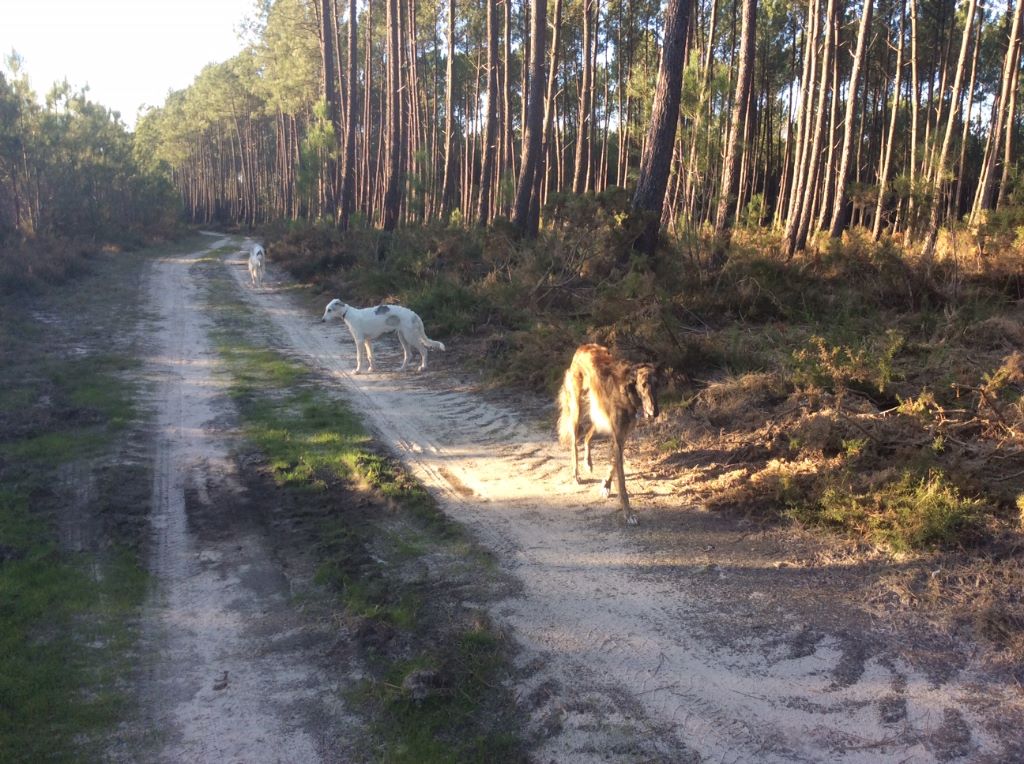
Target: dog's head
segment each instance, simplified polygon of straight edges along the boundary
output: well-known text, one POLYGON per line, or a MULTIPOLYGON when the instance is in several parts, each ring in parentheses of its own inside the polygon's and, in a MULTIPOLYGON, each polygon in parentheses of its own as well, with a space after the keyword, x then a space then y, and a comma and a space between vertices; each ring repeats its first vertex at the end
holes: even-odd
POLYGON ((348 309, 347 305, 338 299, 333 299, 327 304, 321 321, 324 322, 328 320, 328 318, 337 317, 343 319, 348 309))
POLYGON ((659 415, 658 391, 663 381, 663 372, 659 365, 651 364, 638 364, 634 370, 634 387, 640 403, 640 409, 644 418, 653 419, 659 415))

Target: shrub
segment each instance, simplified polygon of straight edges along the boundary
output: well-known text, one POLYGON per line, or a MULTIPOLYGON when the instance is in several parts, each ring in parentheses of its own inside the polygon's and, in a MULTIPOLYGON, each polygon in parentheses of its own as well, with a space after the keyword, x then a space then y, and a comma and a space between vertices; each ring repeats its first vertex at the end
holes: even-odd
POLYGON ((907 471, 871 491, 860 493, 850 487, 848 475, 824 485, 817 500, 795 503, 790 509, 792 515, 803 522, 863 536, 896 552, 918 551, 930 548, 955 546, 980 538, 985 504, 979 500, 963 497, 941 472, 934 470, 921 477, 907 471))

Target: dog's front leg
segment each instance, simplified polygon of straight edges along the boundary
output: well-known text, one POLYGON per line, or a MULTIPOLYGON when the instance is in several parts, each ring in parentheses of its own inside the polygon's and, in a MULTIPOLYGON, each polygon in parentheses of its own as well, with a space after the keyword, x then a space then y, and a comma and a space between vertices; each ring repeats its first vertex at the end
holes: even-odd
MULTIPOLYGON (((617 489, 619 493, 621 506, 623 511, 625 522, 630 525, 637 525, 637 519, 631 509, 625 483, 623 457, 624 443, 617 439, 613 444, 614 456, 613 471, 617 479, 617 489)), ((610 485, 611 475, 609 475, 608 482, 610 485)))
POLYGON ((362 373, 364 340, 364 337, 359 333, 352 331, 353 340, 355 345, 356 355, 356 367, 354 373, 358 374, 362 373))
POLYGON ((374 360, 373 356, 371 340, 369 339, 364 340, 365 350, 366 355, 368 363, 368 371, 373 373, 374 369, 374 360))
POLYGON ((602 480, 599 489, 599 493, 602 498, 609 498, 611 494, 611 485, 612 481, 615 476, 615 467, 614 462, 610 467, 606 478, 602 480))

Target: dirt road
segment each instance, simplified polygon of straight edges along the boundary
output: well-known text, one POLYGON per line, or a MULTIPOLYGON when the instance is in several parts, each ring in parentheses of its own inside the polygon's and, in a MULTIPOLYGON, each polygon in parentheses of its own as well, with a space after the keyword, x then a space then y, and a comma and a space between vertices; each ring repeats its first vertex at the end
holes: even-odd
MULTIPOLYGON (((987 673, 965 646, 903 631, 858 607, 858 571, 811 564, 811 550, 787 546, 792 538, 706 513, 672 476, 636 469, 627 456, 627 476, 641 525, 624 527, 615 501, 598 499, 595 482, 583 487, 568 484, 566 459, 549 428, 534 426, 546 403, 539 399, 528 412, 460 383, 441 353, 432 354, 428 372, 395 373, 400 357, 396 343, 379 342, 379 373, 354 376, 354 348, 343 324, 319 324, 319 311, 271 264, 264 289, 249 288, 240 240, 237 254, 220 258, 236 279, 240 295, 272 325, 290 353, 320 371, 437 497, 446 513, 469 528, 520 586, 513 597, 483 605, 517 643, 517 696, 532 720, 527 736, 535 761, 907 762, 1006 762, 1024 757, 1020 690, 1007 678, 987 673)), ((232 414, 219 390, 188 258, 156 263, 150 292, 160 319, 154 363, 158 379, 157 574, 161 582, 151 612, 165 651, 152 672, 149 697, 169 699, 152 709, 154 725, 172 730, 160 747, 163 760, 315 761, 324 756, 316 731, 344 721, 344 711, 332 705, 332 686, 318 671, 317 645, 281 648, 295 619, 285 582, 266 553, 258 534, 197 535, 188 504, 229 499, 234 488, 222 427, 232 414)), ((211 251, 225 242, 211 237, 211 251)))
POLYGON ((333 643, 330 633, 320 634, 293 608, 290 585, 270 552, 264 530, 232 508, 239 503, 244 488, 237 483, 230 451, 234 412, 217 373, 217 357, 211 348, 199 293, 196 255, 158 260, 152 266, 147 297, 155 317, 146 372, 153 381, 155 415, 151 570, 155 586, 144 619, 141 653, 147 666, 139 690, 142 718, 129 737, 135 739, 118 758, 184 762, 310 762, 346 760, 337 732, 356 723, 343 714, 333 672, 324 670, 326 649, 333 643))

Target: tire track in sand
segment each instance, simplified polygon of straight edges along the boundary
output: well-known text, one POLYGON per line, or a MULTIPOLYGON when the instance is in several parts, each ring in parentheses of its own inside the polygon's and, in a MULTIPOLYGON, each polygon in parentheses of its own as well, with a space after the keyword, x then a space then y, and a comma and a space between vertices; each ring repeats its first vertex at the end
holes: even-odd
POLYGON ((290 603, 289 584, 273 560, 263 530, 239 517, 224 518, 232 502, 243 501, 222 429, 225 416, 235 416, 221 384, 214 375, 217 361, 209 342, 196 282, 200 254, 155 261, 149 279, 150 306, 159 319, 152 340, 148 371, 155 385, 155 460, 151 523, 153 543, 150 558, 153 588, 143 619, 142 655, 147 669, 140 681, 141 714, 138 746, 157 748, 145 759, 166 762, 315 762, 346 760, 336 741, 345 733, 335 685, 331 687, 316 659, 328 643, 311 638, 290 603), (195 501, 228 525, 220 534, 204 533, 191 516, 195 501))

